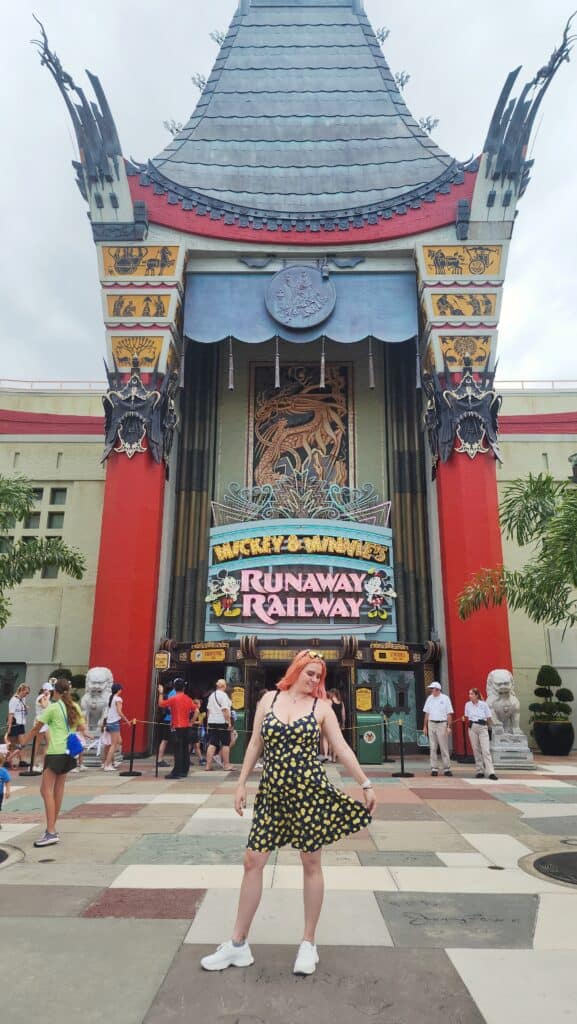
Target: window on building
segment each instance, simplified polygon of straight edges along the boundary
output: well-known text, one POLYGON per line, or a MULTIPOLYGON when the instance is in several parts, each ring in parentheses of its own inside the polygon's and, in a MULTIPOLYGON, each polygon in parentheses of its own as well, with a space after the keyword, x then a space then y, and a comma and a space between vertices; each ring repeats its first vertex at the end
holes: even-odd
POLYGON ((42 502, 44 494, 44 488, 33 488, 33 497, 34 501, 38 504, 42 502))
POLYGON ((40 525, 40 512, 34 512, 26 516, 24 521, 23 528, 26 529, 39 529, 40 525))
MULTIPOLYGON (((29 543, 37 538, 31 536, 22 536, 20 539, 23 544, 29 543)), ((33 579, 35 574, 36 573, 31 573, 25 574, 24 579, 33 579)))
POLYGON ((51 488, 50 495, 50 505, 63 505, 66 503, 67 493, 67 488, 51 488))
POLYGON ((58 577, 58 573, 59 571, 57 566, 51 565, 52 566, 47 566, 42 570, 41 577, 43 579, 54 579, 58 577))
POLYGON ((48 529, 54 529, 61 530, 64 526, 64 512, 48 512, 48 529))
POLYGON ((0 538, 0 554, 8 554, 13 545, 14 541, 14 536, 5 536, 0 538))

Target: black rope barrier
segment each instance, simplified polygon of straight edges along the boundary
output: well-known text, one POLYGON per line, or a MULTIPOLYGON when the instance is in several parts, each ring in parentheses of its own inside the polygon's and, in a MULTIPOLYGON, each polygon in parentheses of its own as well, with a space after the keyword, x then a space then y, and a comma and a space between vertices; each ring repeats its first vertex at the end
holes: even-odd
POLYGON ((37 736, 35 735, 33 739, 31 750, 29 768, 19 772, 19 777, 37 777, 43 773, 34 769, 36 750, 37 740, 37 736))

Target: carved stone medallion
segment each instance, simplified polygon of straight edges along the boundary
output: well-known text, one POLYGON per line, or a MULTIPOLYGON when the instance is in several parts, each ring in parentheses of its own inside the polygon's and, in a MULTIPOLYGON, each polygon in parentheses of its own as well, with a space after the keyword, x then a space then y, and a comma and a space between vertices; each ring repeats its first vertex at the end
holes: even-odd
POLYGON ((336 290, 333 282, 316 268, 308 266, 293 266, 284 269, 276 274, 268 284, 265 295, 265 302, 267 310, 276 321, 286 326, 297 329, 310 328, 323 322, 331 315, 336 303, 336 290))

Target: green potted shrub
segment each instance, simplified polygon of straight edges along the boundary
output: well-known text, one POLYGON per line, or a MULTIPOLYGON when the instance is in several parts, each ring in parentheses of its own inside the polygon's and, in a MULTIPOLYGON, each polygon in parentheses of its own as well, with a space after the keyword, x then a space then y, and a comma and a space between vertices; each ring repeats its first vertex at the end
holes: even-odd
POLYGON ((529 705, 533 735, 542 753, 546 755, 567 756, 572 749, 574 740, 574 730, 570 719, 574 694, 568 689, 563 687, 561 678, 558 672, 552 665, 542 665, 539 671, 534 692, 540 700, 529 705))

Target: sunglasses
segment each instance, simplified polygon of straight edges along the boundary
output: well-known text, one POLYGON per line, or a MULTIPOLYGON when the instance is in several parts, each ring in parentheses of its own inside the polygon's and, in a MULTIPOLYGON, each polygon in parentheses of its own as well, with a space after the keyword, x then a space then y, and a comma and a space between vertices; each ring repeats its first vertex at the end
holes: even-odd
POLYGON ((307 653, 308 657, 315 659, 324 660, 321 652, 309 650, 307 653))

